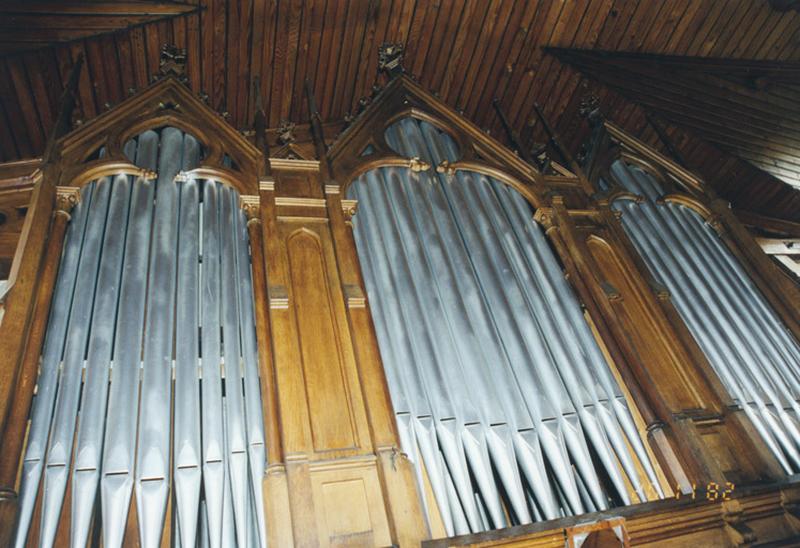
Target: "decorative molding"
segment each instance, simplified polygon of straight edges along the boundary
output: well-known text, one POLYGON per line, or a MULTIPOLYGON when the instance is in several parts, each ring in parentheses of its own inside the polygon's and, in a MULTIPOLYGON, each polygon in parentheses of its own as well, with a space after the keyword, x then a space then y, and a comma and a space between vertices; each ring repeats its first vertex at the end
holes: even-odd
POLYGON ((271 309, 289 309, 289 298, 287 288, 281 285, 271 285, 268 287, 269 303, 271 309))
POLYGON ((275 188, 275 180, 271 178, 263 178, 259 180, 259 192, 274 192, 275 188))
POLYGON ((269 157, 269 163, 272 170, 319 171, 320 167, 320 162, 317 160, 310 160, 290 159, 269 157))
POLYGON ((340 192, 340 186, 337 184, 326 184, 324 187, 324 191, 326 195, 331 194, 339 194, 340 192))
POLYGON ((323 208, 327 208, 327 203, 325 199, 311 198, 304 198, 280 196, 275 198, 275 202, 276 206, 302 207, 323 208))
POLYGON ((343 288, 345 298, 348 308, 366 308, 366 297, 359 285, 346 284, 343 288))

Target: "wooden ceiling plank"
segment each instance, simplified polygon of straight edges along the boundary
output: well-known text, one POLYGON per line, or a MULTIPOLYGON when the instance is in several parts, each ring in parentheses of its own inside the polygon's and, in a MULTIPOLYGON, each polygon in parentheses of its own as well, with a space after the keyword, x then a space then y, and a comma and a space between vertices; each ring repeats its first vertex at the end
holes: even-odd
POLYGON ((674 0, 668 3, 669 10, 651 27, 643 42, 643 50, 650 51, 663 51, 675 32, 680 28, 680 25, 689 10, 689 3, 685 0, 674 0))
POLYGON ((40 150, 43 146, 44 140, 44 131, 32 97, 29 91, 29 85, 24 65, 21 58, 16 56, 13 56, 5 59, 5 67, 6 75, 10 80, 16 96, 16 106, 21 113, 25 124, 19 127, 18 131, 27 132, 30 143, 33 150, 40 150))
POLYGON ((603 49, 612 49, 619 38, 619 34, 626 28, 637 7, 638 2, 632 2, 628 0, 615 0, 614 4, 608 13, 601 29, 598 39, 596 43, 598 48, 603 49))
MULTIPOLYGON (((514 103, 520 103, 524 94, 521 90, 529 90, 529 84, 533 79, 535 70, 530 63, 533 53, 540 46, 542 33, 549 16, 554 11, 554 4, 545 0, 538 0, 533 20, 530 24, 517 58, 513 64, 511 73, 505 73, 499 85, 495 95, 500 99, 506 116, 513 116, 514 110, 514 103), (506 96, 511 93, 511 97, 506 96)), ((559 4, 555 8, 560 8, 559 4)))
POLYGON ((146 81, 148 84, 150 79, 157 71, 159 66, 161 43, 160 44, 159 30, 156 24, 151 24, 143 26, 144 34, 144 43, 147 72, 147 77, 146 81))
POLYGON ((464 86, 470 79, 470 73, 474 67, 474 59, 482 41, 482 34, 486 27, 485 22, 489 19, 493 24, 498 5, 498 1, 487 1, 479 6, 480 17, 477 16, 466 22, 466 26, 462 26, 459 31, 464 37, 461 54, 454 59, 455 72, 456 78, 450 81, 448 94, 443 98, 459 112, 463 112, 463 106, 460 101, 462 96, 461 92, 464 86))
POLYGON ((136 86, 130 40, 128 35, 124 33, 117 33, 114 37, 115 47, 119 61, 119 69, 122 87, 125 96, 129 96, 131 88, 135 90, 136 86))
POLYGON ((201 37, 201 59, 200 63, 201 79, 201 85, 200 90, 205 93, 210 95, 213 90, 213 31, 214 27, 213 22, 213 11, 211 7, 212 0, 200 0, 201 8, 199 26, 201 37))
POLYGON ((270 108, 272 100, 272 81, 274 74, 274 60, 276 51, 276 41, 277 27, 279 19, 278 14, 278 5, 277 0, 267 2, 266 11, 264 17, 264 45, 265 51, 262 57, 260 77, 261 75, 261 92, 268 125, 271 121, 269 119, 271 109, 270 108))
POLYGON ((691 56, 697 56, 701 50, 713 28, 726 11, 727 2, 715 2, 701 25, 697 30, 693 37, 689 36, 690 41, 688 46, 682 54, 691 56))
POLYGON ((487 48, 483 61, 470 91, 466 93, 466 111, 476 123, 484 122, 483 126, 487 126, 486 117, 494 115, 494 109, 483 109, 482 105, 491 104, 492 99, 495 95, 498 81, 501 73, 507 65, 514 38, 518 34, 521 21, 525 14, 525 6, 517 4, 504 4, 504 9, 500 14, 494 30, 492 40, 496 46, 487 48))
POLYGON ((469 64, 455 104, 464 110, 468 118, 472 118, 474 113, 469 106, 469 100, 481 77, 482 72, 489 69, 491 64, 490 60, 497 49, 509 15, 512 5, 507 2, 504 6, 499 0, 492 3, 483 20, 483 25, 474 50, 472 59, 469 64))
POLYGON ((790 40, 794 34, 794 30, 798 27, 798 20, 800 20, 800 12, 793 11, 787 13, 780 19, 773 32, 764 39, 760 46, 756 44, 754 58, 763 59, 774 59, 790 40))
POLYGON ((174 1, 162 2, 103 1, 63 2, 56 1, 48 2, 24 2, 4 2, 2 9, 5 13, 28 14, 50 14, 54 13, 91 16, 107 14, 126 15, 178 15, 195 10, 193 5, 174 1))
POLYGON ((308 119, 306 103, 304 99, 304 84, 306 77, 313 84, 313 74, 309 69, 309 61, 312 36, 312 30, 320 21, 321 14, 324 9, 324 2, 320 3, 314 0, 306 0, 303 17, 301 16, 297 60, 292 78, 291 90, 292 96, 289 119, 299 121, 308 119))
POLYGON ((576 33, 570 47, 577 48, 593 48, 599 38, 602 29, 614 4, 614 0, 600 0, 591 3, 587 12, 581 23, 582 27, 576 33))
POLYGON ((360 54, 360 39, 363 34, 363 18, 362 11, 365 3, 358 0, 349 0, 349 4, 345 26, 347 30, 344 34, 340 49, 341 53, 339 60, 334 91, 332 108, 335 118, 340 118, 349 112, 349 102, 347 98, 348 92, 352 93, 352 82, 349 76, 352 64, 358 61, 353 61, 353 56, 360 54))
MULTIPOLYGON (((144 28, 140 27, 131 30, 129 34, 131 51, 133 63, 133 71, 135 86, 136 89, 143 89, 148 83, 149 78, 148 76, 144 28)), ((86 72, 85 68, 82 72, 86 72)))
POLYGON ((250 45, 249 60, 251 68, 249 80, 254 82, 257 77, 259 80, 259 87, 254 93, 253 88, 253 83, 248 83, 248 96, 246 116, 249 125, 254 118, 256 96, 263 95, 260 82, 263 78, 262 69, 262 63, 265 52, 265 46, 264 42, 265 32, 265 13, 267 9, 267 1, 262 1, 256 0, 253 4, 253 10, 251 26, 252 39, 250 45))
POLYGON ((248 99, 252 89, 252 73, 251 66, 252 60, 248 55, 252 38, 252 26, 254 4, 261 0, 244 0, 240 15, 240 32, 236 38, 238 42, 238 61, 237 65, 238 71, 237 79, 238 89, 235 112, 237 123, 239 129, 252 127, 252 119, 248 118, 248 99))
POLYGON ((432 37, 434 28, 441 9, 441 4, 438 2, 423 2, 417 9, 409 31, 409 35, 406 44, 405 54, 408 61, 405 64, 407 69, 414 77, 419 79, 422 73, 423 67, 426 61, 426 56, 432 37))
POLYGON ((22 65, 25 70, 32 94, 33 102, 41 124, 42 136, 46 136, 53 128, 53 121, 54 117, 47 88, 60 85, 58 79, 48 85, 45 81, 45 73, 41 70, 35 70, 41 65, 38 60, 38 54, 35 52, 22 56, 22 65), (26 69, 30 66, 30 70, 26 69))
POLYGON ((459 24, 462 8, 462 3, 455 0, 441 0, 438 17, 431 33, 425 61, 421 67, 420 82, 434 93, 438 93, 439 83, 438 67, 443 67, 445 62, 450 57, 450 49, 455 38, 453 26, 459 24))
POLYGON ((771 35, 774 26, 781 17, 779 13, 766 13, 762 9, 753 16, 757 23, 746 25, 747 32, 739 34, 734 41, 736 46, 730 51, 729 56, 733 58, 741 58, 754 59, 754 51, 767 37, 771 35))
POLYGON ((450 95, 452 85, 460 65, 459 60, 462 59, 462 53, 470 33, 473 32, 474 24, 472 24, 473 16, 478 6, 478 2, 466 2, 462 14, 459 26, 455 32, 455 39, 453 45, 439 91, 439 95, 446 100, 450 95))
POLYGON ((225 0, 226 21, 225 38, 225 109, 230 115, 229 122, 236 127, 240 122, 238 118, 238 91, 240 83, 239 76, 239 45, 242 38, 240 24, 243 18, 241 12, 244 8, 244 0, 225 0))
MULTIPOLYGON (((497 83, 491 97, 485 96, 484 101, 490 101, 496 98, 501 99, 504 112, 508 105, 503 100, 510 81, 515 77, 521 77, 525 70, 524 62, 527 57, 527 48, 535 42, 533 36, 537 32, 536 21, 537 15, 545 11, 540 0, 525 2, 526 9, 518 30, 515 34, 513 42, 504 66, 500 67, 500 71, 497 76, 497 83)), ((500 122, 492 113, 484 112, 484 125, 490 120, 495 120, 494 127, 500 129, 500 122)))
POLYGON ((710 11, 711 7, 709 3, 690 0, 684 14, 678 22, 663 51, 673 54, 679 54, 679 49, 683 49, 688 40, 684 37, 692 37, 710 11))
POLYGON ((186 16, 187 37, 186 41, 187 57, 187 70, 188 78, 191 89, 197 93, 202 89, 201 82, 201 66, 202 60, 200 28, 200 15, 196 13, 186 16))
POLYGON ((324 113, 325 119, 332 120, 338 118, 338 113, 333 111, 333 106, 335 91, 337 83, 337 70, 339 66, 339 61, 341 53, 341 46, 345 29, 345 25, 340 23, 346 19, 349 3, 344 1, 334 1, 335 13, 331 19, 325 18, 331 24, 326 26, 326 32, 328 36, 327 46, 328 58, 326 65, 326 72, 324 92, 321 97, 317 98, 321 106, 321 112, 324 113))
POLYGON ((495 97, 501 97, 505 88, 505 84, 511 72, 515 69, 521 47, 533 18, 533 11, 537 6, 537 2, 526 2, 515 6, 504 33, 502 41, 494 61, 491 65, 491 70, 478 88, 484 91, 474 94, 475 100, 468 107, 474 113, 474 118, 478 124, 492 128, 492 122, 496 120, 496 114, 494 109, 482 108, 482 105, 489 105, 495 97))
POLYGON ((2 97, 0 97, 0 161, 5 162, 11 161, 19 158, 23 156, 17 148, 12 132, 12 124, 6 113, 5 108, 3 104, 2 97))
POLYGON ((370 1, 364 0, 358 0, 358 10, 356 13, 357 21, 353 38, 354 41, 351 50, 347 67, 347 72, 346 81, 349 83, 345 89, 341 108, 347 112, 356 113, 358 108, 357 103, 361 97, 368 94, 367 89, 357 87, 357 82, 362 62, 366 60, 367 49, 368 25, 372 24, 368 15, 372 7, 370 1))
POLYGON ((98 38, 97 40, 103 54, 104 62, 104 68, 108 82, 107 85, 108 101, 112 106, 118 104, 127 97, 126 89, 123 85, 121 73, 123 71, 113 35, 109 34, 98 38))
POLYGON ((753 35, 753 39, 746 43, 742 43, 741 46, 734 49, 731 56, 736 57, 743 57, 749 59, 753 59, 758 51, 767 39, 775 34, 775 29, 779 26, 781 21, 788 18, 786 13, 775 12, 770 14, 759 30, 753 35))
POLYGON ((228 108, 225 92, 227 88, 226 77, 226 44, 227 40, 226 23, 226 8, 224 0, 210 0, 209 10, 212 14, 213 27, 212 32, 212 49, 211 56, 212 88, 206 91, 210 97, 211 108, 221 113, 228 108))
MULTIPOLYGON (((362 71, 363 79, 363 85, 367 88, 376 83, 378 79, 378 50, 379 46, 387 41, 394 0, 385 0, 376 2, 377 17, 374 37, 370 48, 362 50, 362 58, 366 57, 367 60, 362 71)), ((448 1, 456 1, 454 0, 445 0, 448 1)))
POLYGON ((520 116, 524 119, 531 110, 530 106, 522 110, 527 101, 528 97, 533 97, 535 93, 534 88, 539 80, 547 77, 547 73, 539 65, 542 55, 541 44, 550 43, 556 24, 564 10, 565 4, 560 2, 553 2, 543 23, 541 32, 534 36, 536 47, 532 48, 526 63, 526 71, 518 87, 509 87, 513 94, 513 100, 509 106, 506 114, 514 127, 521 127, 520 116), (520 89, 525 91, 520 93, 520 89))

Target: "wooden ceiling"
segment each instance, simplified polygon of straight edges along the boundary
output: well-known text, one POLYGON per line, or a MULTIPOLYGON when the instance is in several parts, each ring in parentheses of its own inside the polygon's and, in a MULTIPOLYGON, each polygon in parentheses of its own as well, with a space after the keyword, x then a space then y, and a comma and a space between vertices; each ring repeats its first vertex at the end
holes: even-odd
MULTIPOLYGON (((425 86, 476 122, 504 140, 492 103, 495 96, 527 145, 545 140, 541 127, 531 123, 534 103, 540 103, 568 146, 576 153, 589 131, 578 113, 581 98, 591 91, 599 97, 606 116, 644 140, 665 150, 641 107, 624 95, 563 62, 543 48, 553 47, 761 61, 785 62, 800 61, 800 12, 775 10, 767 0, 526 0, 195 0, 200 11, 0 58, 0 161, 40 155, 47 131, 52 125, 59 93, 75 58, 83 52, 88 60, 80 81, 80 119, 88 120, 146 85, 157 68, 161 44, 170 43, 187 49, 189 85, 197 93, 207 94, 211 105, 239 129, 251 126, 254 106, 253 82, 258 76, 270 127, 278 126, 282 120, 305 122, 309 114, 302 94, 304 78, 311 80, 323 119, 334 122, 357 110, 359 98, 369 94, 376 80, 377 46, 384 42, 403 42, 406 49, 405 68, 425 86)), ((740 208, 800 221, 799 192, 706 139, 694 129, 666 119, 667 133, 686 157, 686 161, 740 208)))
POLYGON ((127 29, 132 26, 149 23, 168 17, 196 12, 199 7, 195 5, 176 2, 160 2, 153 0, 139 0, 110 2, 94 0, 76 2, 28 1, 21 2, 5 2, 0 5, 0 55, 39 49, 52 45, 69 41, 88 38, 95 35, 127 29))

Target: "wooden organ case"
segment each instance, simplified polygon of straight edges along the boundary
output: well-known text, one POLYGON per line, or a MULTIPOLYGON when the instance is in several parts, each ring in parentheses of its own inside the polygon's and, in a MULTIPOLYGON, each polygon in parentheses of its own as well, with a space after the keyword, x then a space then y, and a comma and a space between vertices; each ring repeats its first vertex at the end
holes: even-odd
POLYGON ((800 532, 799 490, 788 475, 800 469, 796 382, 800 377, 800 293, 766 257, 726 206, 694 175, 597 116, 586 161, 525 161, 405 76, 394 77, 328 148, 311 100, 313 147, 288 145, 270 157, 257 116, 255 146, 170 76, 76 130, 57 131, 34 181, 30 206, 3 302, 0 381, 0 540, 8 544, 328 546, 579 545, 590 538, 625 545, 735 545, 792 538, 800 532), (691 253, 661 260, 657 240, 646 239, 654 228, 704 236, 691 253), (129 250, 139 235, 142 292, 123 309, 129 250), (125 230, 117 248, 117 281, 102 285, 106 240, 125 230), (104 305, 114 326, 99 358, 92 355, 104 305), (87 426, 98 419, 93 462, 83 452, 87 426), (679 261, 715 269, 694 283, 679 261), (128 461, 109 458, 127 432, 128 461), (79 330, 74 359, 53 336, 68 340, 79 330), (93 237, 90 230, 99 197, 103 230, 93 237), (127 206, 115 208, 115 184, 127 192, 127 206), (57 328, 60 307, 68 311, 68 323, 57 328), (702 262, 713 249, 718 263, 702 262), (712 284, 731 283, 715 294, 712 284), (735 287, 748 289, 738 301, 735 287))

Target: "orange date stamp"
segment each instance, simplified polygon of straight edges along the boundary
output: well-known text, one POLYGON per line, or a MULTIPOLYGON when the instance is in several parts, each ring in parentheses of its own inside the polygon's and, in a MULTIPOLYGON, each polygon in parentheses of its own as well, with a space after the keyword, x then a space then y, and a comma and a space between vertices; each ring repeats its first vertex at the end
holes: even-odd
POLYGON ((726 482, 722 485, 715 482, 709 482, 703 490, 702 486, 699 490, 696 484, 691 484, 691 493, 682 493, 679 484, 675 490, 675 498, 678 499, 685 497, 695 500, 704 495, 707 500, 712 501, 723 501, 730 500, 736 485, 730 482, 726 482))

